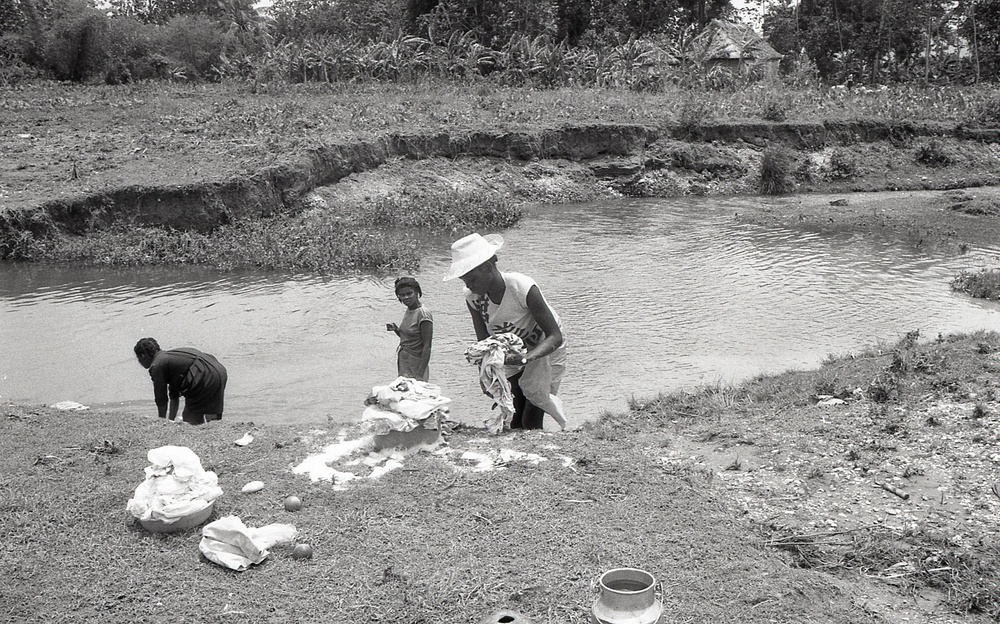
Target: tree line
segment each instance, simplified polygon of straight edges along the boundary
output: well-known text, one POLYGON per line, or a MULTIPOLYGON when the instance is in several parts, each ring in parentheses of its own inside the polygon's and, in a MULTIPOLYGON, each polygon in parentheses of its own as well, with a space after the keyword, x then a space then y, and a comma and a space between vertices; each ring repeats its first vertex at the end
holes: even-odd
POLYGON ((712 19, 740 21, 762 5, 763 36, 781 54, 784 71, 832 83, 970 83, 997 80, 1000 75, 1000 0, 769 0, 738 10, 730 0, 278 0, 263 9, 247 0, 0 0, 0 85, 41 77, 83 83, 121 83, 153 79, 212 81, 233 78, 261 83, 361 80, 406 80, 426 76, 548 86, 579 84, 654 90, 664 82, 707 77, 686 54, 687 44, 712 19))

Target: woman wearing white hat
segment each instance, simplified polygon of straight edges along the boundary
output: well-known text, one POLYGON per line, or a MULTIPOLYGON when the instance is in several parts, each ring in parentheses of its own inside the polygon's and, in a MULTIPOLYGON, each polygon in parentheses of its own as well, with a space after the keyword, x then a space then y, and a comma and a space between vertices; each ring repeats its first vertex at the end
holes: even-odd
POLYGON ((452 243, 452 263, 445 281, 460 278, 464 283, 466 300, 478 341, 500 333, 513 333, 520 337, 527 350, 525 356, 510 356, 507 361, 506 374, 514 396, 514 412, 511 428, 542 429, 544 413, 548 413, 565 429, 566 421, 561 400, 556 396, 565 367, 565 350, 562 327, 558 316, 545 300, 538 286, 532 278, 519 273, 498 271, 496 253, 504 243, 499 235, 482 236, 475 232, 452 243))

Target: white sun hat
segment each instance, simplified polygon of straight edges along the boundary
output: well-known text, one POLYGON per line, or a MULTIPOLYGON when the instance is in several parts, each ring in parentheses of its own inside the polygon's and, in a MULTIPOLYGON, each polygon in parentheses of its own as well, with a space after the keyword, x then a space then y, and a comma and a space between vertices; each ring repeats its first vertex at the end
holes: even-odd
POLYGON ((483 236, 477 233, 473 233, 456 241, 451 245, 452 255, 452 263, 448 273, 444 278, 445 282, 462 276, 492 258, 503 245, 503 237, 498 234, 490 234, 483 236))

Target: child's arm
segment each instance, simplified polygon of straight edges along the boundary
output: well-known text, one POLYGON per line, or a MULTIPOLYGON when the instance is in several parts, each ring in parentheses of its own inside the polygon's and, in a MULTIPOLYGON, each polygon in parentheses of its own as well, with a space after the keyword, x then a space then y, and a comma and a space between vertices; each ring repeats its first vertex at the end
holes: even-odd
POLYGON ((418 369, 420 371, 425 371, 428 367, 431 354, 431 347, 433 335, 433 324, 431 320, 425 319, 419 324, 419 328, 422 345, 418 369))

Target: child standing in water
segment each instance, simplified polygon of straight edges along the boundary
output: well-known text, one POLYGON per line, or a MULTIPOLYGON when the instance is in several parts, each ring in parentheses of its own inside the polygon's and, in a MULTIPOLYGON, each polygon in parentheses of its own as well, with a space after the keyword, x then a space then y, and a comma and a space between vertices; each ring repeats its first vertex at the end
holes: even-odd
POLYGON ((395 332, 400 338, 397 354, 397 365, 398 375, 426 382, 429 377, 429 364, 433 331, 433 321, 431 312, 421 304, 422 291, 419 283, 413 277, 400 277, 395 280, 395 292, 397 299, 407 307, 400 325, 387 323, 386 330, 395 332))

